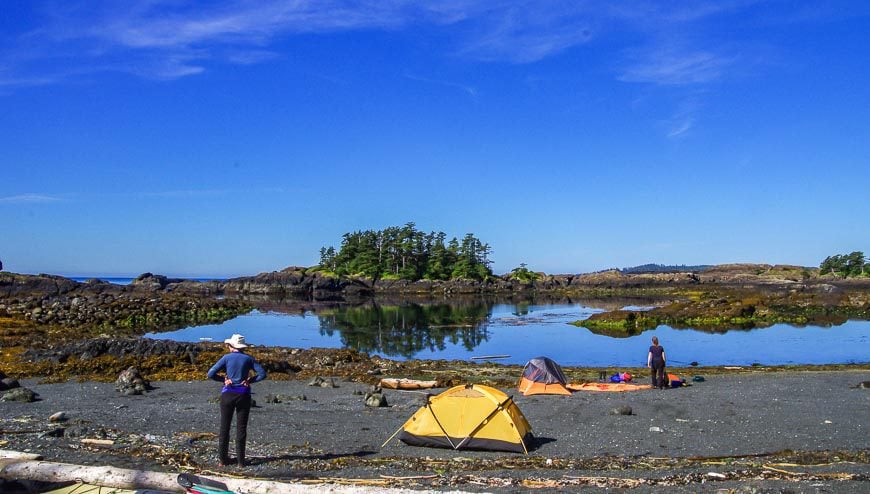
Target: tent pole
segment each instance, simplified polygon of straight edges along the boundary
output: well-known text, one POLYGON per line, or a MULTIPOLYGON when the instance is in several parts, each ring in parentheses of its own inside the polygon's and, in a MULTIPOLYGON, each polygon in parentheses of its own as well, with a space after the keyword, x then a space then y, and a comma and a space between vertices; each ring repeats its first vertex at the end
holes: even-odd
POLYGON ((384 448, 399 432, 403 430, 404 426, 404 422, 382 445, 381 448, 384 448))
POLYGON ((448 442, 455 451, 459 447, 453 443, 449 435, 440 422, 439 418, 433 412, 431 406, 426 405, 432 415, 435 421, 438 425, 448 442))

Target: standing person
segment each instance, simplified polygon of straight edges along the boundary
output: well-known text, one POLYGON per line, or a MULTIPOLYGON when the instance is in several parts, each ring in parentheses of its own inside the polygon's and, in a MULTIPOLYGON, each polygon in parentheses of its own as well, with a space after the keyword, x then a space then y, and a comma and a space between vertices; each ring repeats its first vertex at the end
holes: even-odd
POLYGON ((251 384, 261 381, 266 378, 267 374, 264 368, 251 356, 243 352, 249 346, 245 342, 244 336, 240 334, 234 334, 224 342, 227 352, 207 373, 208 378, 225 384, 221 392, 220 405, 221 416, 219 442, 219 458, 220 466, 225 466, 229 464, 228 447, 229 435, 233 414, 236 413, 236 449, 238 466, 245 466, 245 449, 248 417, 251 406, 251 384), (254 376, 250 376, 251 371, 255 372, 254 376))
POLYGON ((666 358, 664 348, 659 345, 658 337, 654 336, 652 338, 652 345, 649 349, 647 367, 652 369, 652 388, 664 389, 665 385, 665 368, 666 358))

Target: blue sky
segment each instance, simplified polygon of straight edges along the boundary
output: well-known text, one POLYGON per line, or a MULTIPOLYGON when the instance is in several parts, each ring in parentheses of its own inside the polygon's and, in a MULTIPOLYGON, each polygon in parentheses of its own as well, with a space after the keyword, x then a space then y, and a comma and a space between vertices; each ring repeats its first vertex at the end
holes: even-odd
POLYGON ((135 275, 147 271, 176 276, 235 276, 317 263, 320 246, 339 245, 343 232, 414 223, 421 229, 460 237, 470 231, 493 248, 494 271, 504 273, 523 262, 536 271, 573 273, 648 263, 760 262, 817 265, 827 255, 870 249, 870 3, 809 1, 584 2, 580 1, 277 1, 187 2, 175 0, 87 1, 4 0, 0 22, 0 257, 7 271, 72 275, 135 275))

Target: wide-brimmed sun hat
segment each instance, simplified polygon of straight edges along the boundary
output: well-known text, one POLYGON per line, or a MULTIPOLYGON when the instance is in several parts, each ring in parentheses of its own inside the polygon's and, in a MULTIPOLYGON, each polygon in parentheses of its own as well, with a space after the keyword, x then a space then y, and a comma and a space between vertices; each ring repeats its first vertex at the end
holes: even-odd
POLYGON ((251 345, 245 344, 245 337, 240 334, 234 334, 229 338, 225 340, 224 339, 224 343, 229 345, 237 349, 241 349, 246 348, 251 345))

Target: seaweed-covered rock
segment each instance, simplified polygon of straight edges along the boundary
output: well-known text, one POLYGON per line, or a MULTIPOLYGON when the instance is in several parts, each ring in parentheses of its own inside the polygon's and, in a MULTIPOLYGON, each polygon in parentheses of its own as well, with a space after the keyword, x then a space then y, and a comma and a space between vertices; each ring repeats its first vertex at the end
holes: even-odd
POLYGON ((142 377, 138 370, 134 366, 122 371, 116 381, 116 389, 126 395, 139 395, 151 389, 150 383, 142 377))
POLYGON ((307 401, 307 397, 304 395, 295 395, 273 394, 267 394, 264 399, 265 403, 276 404, 284 403, 288 403, 292 401, 307 401))
POLYGON ((384 407, 388 406, 387 401, 384 395, 380 393, 373 393, 366 396, 365 405, 369 407, 384 407))
POLYGON ((365 398, 364 401, 366 406, 371 407, 384 407, 388 406, 386 398, 383 394, 382 389, 378 386, 372 386, 369 392, 365 394, 365 398))
POLYGON ((207 345, 202 345, 164 340, 154 340, 146 338, 95 338, 68 343, 46 349, 32 349, 25 352, 25 357, 36 361, 45 360, 50 360, 54 362, 64 362, 74 355, 82 360, 86 360, 105 355, 120 358, 131 356, 146 358, 157 356, 181 357, 190 362, 196 362, 197 357, 200 352, 209 348, 207 345))
POLYGON ((9 401, 20 402, 25 402, 27 403, 36 401, 39 395, 28 388, 20 387, 6 392, 0 397, 0 401, 11 402, 9 401))
POLYGON ((308 383, 309 386, 314 386, 326 388, 334 388, 339 387, 335 384, 335 380, 332 378, 325 378, 317 376, 308 383))

